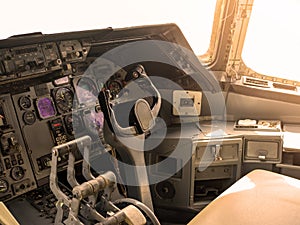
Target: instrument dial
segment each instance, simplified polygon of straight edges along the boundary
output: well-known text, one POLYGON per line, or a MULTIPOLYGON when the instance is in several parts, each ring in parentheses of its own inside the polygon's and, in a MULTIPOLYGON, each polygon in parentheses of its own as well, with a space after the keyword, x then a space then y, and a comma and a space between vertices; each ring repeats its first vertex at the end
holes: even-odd
POLYGON ((9 186, 7 181, 3 179, 0 179, 0 193, 4 193, 8 191, 9 187, 9 186))
POLYGON ((19 100, 19 106, 23 109, 29 109, 31 106, 32 105, 31 100, 28 96, 21 96, 19 100))
POLYGON ((80 116, 74 113, 71 115, 69 115, 65 116, 65 122, 67 133, 70 135, 74 135, 76 132, 76 134, 82 132, 84 128, 81 120, 80 116))
POLYGON ((24 169, 20 166, 15 166, 17 167, 13 167, 11 170, 11 178, 16 181, 18 181, 24 178, 25 174, 25 173, 24 169))
POLYGON ((26 111, 23 115, 23 120, 25 124, 30 125, 34 124, 36 120, 36 116, 35 116, 34 112, 30 111, 26 111))
POLYGON ((101 132, 103 127, 104 120, 104 116, 102 112, 101 111, 97 112, 96 113, 95 109, 89 109, 83 112, 83 120, 86 128, 89 132, 92 135, 99 136, 99 132, 101 132))
POLYGON ((65 87, 60 87, 62 88, 58 88, 55 92, 54 97, 56 104, 57 107, 60 113, 64 113, 68 112, 72 110, 73 104, 74 95, 72 91, 69 88, 65 87))
POLYGON ((122 89, 122 85, 121 82, 120 82, 116 80, 111 80, 113 81, 108 82, 108 88, 110 91, 110 92, 112 99, 116 98, 118 94, 119 94, 122 89))

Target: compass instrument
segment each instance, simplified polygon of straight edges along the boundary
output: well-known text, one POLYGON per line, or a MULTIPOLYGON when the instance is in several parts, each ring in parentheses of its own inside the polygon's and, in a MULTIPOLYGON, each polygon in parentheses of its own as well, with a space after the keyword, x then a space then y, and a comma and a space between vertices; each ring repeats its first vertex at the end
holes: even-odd
POLYGON ((57 89, 54 91, 54 98, 57 108, 60 113, 64 113, 68 112, 72 110, 73 104, 74 95, 71 89, 70 89, 66 87, 62 87, 57 89))

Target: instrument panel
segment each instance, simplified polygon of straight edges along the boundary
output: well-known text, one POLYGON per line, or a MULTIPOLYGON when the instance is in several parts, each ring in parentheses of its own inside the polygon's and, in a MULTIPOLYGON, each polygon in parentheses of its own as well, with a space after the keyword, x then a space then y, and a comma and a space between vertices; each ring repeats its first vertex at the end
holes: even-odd
MULTIPOLYGON (((13 101, 19 121, 21 132, 23 133, 25 142, 29 150, 29 154, 37 180, 41 180, 49 175, 51 149, 56 145, 59 145, 72 140, 77 137, 84 135, 91 135, 95 140, 95 142, 100 141, 97 134, 101 131, 103 124, 103 117, 102 112, 95 112, 97 101, 98 88, 96 82, 91 79, 80 76, 75 77, 69 76, 67 81, 62 84, 58 81, 49 82, 29 87, 29 91, 12 95, 13 101)), ((60 163, 63 165, 68 159, 62 157, 60 163)), ((77 160, 82 157, 79 151, 77 160)))
MULTIPOLYGON (((95 142, 100 142, 98 135, 103 125, 103 117, 102 112, 96 112, 95 108, 99 89, 96 81, 81 74, 74 76, 71 72, 73 63, 77 63, 85 60, 88 48, 75 40, 28 45, 10 48, 0 49, 0 81, 3 85, 10 83, 12 88, 5 92, 3 88, 0 95, 0 200, 5 201, 34 189, 46 182, 50 172, 51 148, 83 135, 90 135, 95 142), (58 78, 45 80, 41 79, 29 82, 32 77, 55 74, 58 70, 60 74, 58 78)), ((68 158, 61 155, 59 164, 63 167, 66 163, 68 158)), ((76 160, 82 159, 81 153, 77 151, 76 160)))
POLYGON ((31 75, 35 75, 46 72, 49 70, 53 71, 58 70, 62 68, 62 61, 59 55, 59 51, 56 43, 50 42, 49 43, 29 45, 26 46, 16 47, 9 49, 0 49, 0 81, 4 81, 16 79, 22 77, 26 77, 31 75))
POLYGON ((14 108, 12 100, 9 95, 1 95, 0 98, 0 148, 1 148, 0 155, 0 198, 2 201, 10 199, 15 196, 23 194, 31 190, 35 189, 37 185, 30 163, 27 153, 25 144, 23 140, 22 135, 18 127, 18 121, 16 116, 14 112, 14 108))
MULTIPOLYGON (((5 201, 34 189, 48 182, 48 178, 50 173, 51 149, 56 146, 88 134, 93 141, 90 157, 98 157, 101 153, 102 144, 100 138, 104 121, 103 115, 98 105, 98 94, 101 88, 109 89, 114 99, 123 88, 126 71, 120 69, 104 83, 97 80, 93 77, 77 70, 79 64, 85 61, 89 48, 82 45, 81 41, 63 41, 56 43, 47 43, 8 49, 0 49, 0 77, 5 83, 15 80, 20 89, 14 86, 6 93, 0 93, 0 195, 0 201, 5 201), (50 76, 55 73, 55 79, 43 79, 44 76, 50 76), (42 78, 29 82, 30 77, 41 76, 42 78), (61 71, 57 79, 56 71, 61 71), (23 81, 27 75, 29 80, 23 81), (22 79, 18 84, 18 78, 22 79)), ((68 155, 61 155, 59 163, 60 169, 64 170, 68 159, 68 155)), ((75 157, 77 161, 83 158, 78 148, 75 157)))
MULTIPOLYGON (((147 40, 152 37, 164 40, 169 37, 157 37, 161 34, 169 34, 165 31, 179 32, 179 28, 174 30, 174 24, 164 26, 155 26, 151 29, 138 28, 133 32, 129 33, 125 30, 121 30, 111 35, 112 29, 93 31, 68 33, 48 35, 38 34, 13 37, 5 40, 0 40, 0 172, 0 201, 6 201, 30 191, 49 182, 51 151, 53 147, 88 134, 92 139, 92 146, 90 157, 98 157, 103 149, 101 136, 104 120, 103 113, 99 110, 98 95, 101 90, 106 89, 110 91, 110 100, 117 99, 121 91, 126 85, 126 75, 134 65, 125 63, 126 57, 115 55, 120 64, 115 62, 109 57, 97 65, 96 59, 109 50, 135 40, 147 40), (95 67, 89 67, 96 62, 95 67)), ((141 61, 147 69, 153 68, 148 74, 165 74, 176 81, 176 76, 182 76, 181 72, 171 66, 158 67, 150 62, 141 61)), ((158 54, 166 59, 166 63, 177 60, 169 52, 173 50, 167 50, 158 54)), ((60 170, 64 170, 68 159, 66 155, 60 155, 59 160, 60 170)), ((172 42, 181 42, 182 46, 189 48, 188 43, 183 39, 177 39, 177 35, 171 35, 172 42)), ((77 162, 83 158, 79 150, 76 156, 77 162)), ((159 47, 154 46, 153 53, 162 51, 159 47)), ((118 116, 122 117, 126 113, 120 112, 118 116)), ((166 88, 163 82, 161 85, 166 88)))

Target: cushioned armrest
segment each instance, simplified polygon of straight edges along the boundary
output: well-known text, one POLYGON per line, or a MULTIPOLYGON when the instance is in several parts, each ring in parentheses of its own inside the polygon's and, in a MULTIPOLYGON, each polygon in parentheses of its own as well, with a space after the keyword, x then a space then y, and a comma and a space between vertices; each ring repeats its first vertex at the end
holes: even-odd
POLYGON ((4 204, 3 202, 0 202, 0 224, 7 225, 19 225, 19 223, 17 221, 10 212, 4 204))
POLYGON ((300 180, 272 172, 261 170, 254 170, 242 178, 225 191, 223 194, 213 201, 196 216, 188 225, 291 225, 300 224, 300 180))

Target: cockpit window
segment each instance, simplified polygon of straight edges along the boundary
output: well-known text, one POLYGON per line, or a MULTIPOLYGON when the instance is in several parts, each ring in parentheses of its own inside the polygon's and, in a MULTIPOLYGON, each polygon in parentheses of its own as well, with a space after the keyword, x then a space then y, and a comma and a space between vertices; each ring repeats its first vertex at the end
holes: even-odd
POLYGON ((296 0, 275 1, 273 0, 254 0, 253 6, 245 42, 242 56, 243 60, 248 67, 257 72, 265 75, 287 79, 291 80, 300 81, 299 70, 300 35, 300 13, 300 1, 296 0))
POLYGON ((108 27, 116 28, 167 23, 176 23, 182 31, 186 38, 197 55, 205 53, 209 46, 215 8, 216 0, 203 1, 195 0, 186 1, 178 0, 166 0, 138 1, 140 0, 118 1, 114 0, 110 1, 89 1, 83 4, 78 4, 74 2, 54 0, 44 8, 46 10, 37 10, 36 7, 27 7, 30 5, 38 5, 41 3, 37 0, 19 1, 17 9, 14 1, 4 1, 2 5, 3 11, 0 16, 0 21, 7 21, 7 18, 12 18, 12 11, 7 9, 13 9, 15 19, 9 19, 9 22, 1 24, 1 30, 0 39, 4 39, 10 36, 24 33, 41 32, 45 34, 73 31, 96 29, 100 29, 108 27))

